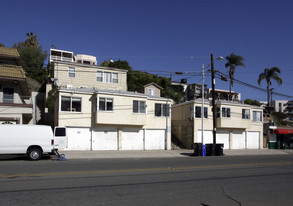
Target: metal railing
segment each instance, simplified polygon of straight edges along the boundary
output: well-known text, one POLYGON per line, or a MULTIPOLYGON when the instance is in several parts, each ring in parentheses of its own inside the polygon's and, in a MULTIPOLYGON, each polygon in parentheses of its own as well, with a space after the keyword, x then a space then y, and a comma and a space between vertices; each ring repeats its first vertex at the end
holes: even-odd
POLYGON ((64 57, 60 56, 56 56, 52 55, 50 57, 51 61, 59 61, 70 62, 74 62, 73 58, 64 57))

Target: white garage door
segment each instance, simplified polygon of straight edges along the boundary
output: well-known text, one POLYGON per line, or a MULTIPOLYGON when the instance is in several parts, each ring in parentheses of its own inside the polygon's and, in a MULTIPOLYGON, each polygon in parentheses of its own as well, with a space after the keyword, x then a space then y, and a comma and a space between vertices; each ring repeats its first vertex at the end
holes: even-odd
POLYGON ((247 132, 247 149, 259 149, 260 147, 260 133, 258 132, 247 132))
MULTIPOLYGON (((204 131, 204 135, 203 144, 208 144, 213 143, 213 132, 211 131, 204 131)), ((198 135, 197 137, 198 141, 196 142, 202 142, 202 138, 201 134, 202 134, 201 130, 198 130, 197 135, 198 135)))
POLYGON ((121 144, 122 150, 143 150, 143 140, 144 132, 142 129, 136 128, 126 128, 122 129, 122 135, 121 144))
POLYGON ((224 149, 228 149, 230 148, 229 144, 230 146, 229 139, 230 141, 229 135, 230 137, 229 131, 221 130, 219 131, 217 131, 216 136, 216 143, 219 144, 224 144, 224 149))
POLYGON ((234 131, 233 134, 233 141, 231 150, 232 149, 244 149, 246 148, 245 139, 245 132, 241 131, 234 131))
POLYGON ((67 128, 68 138, 68 148, 65 150, 90 150, 91 140, 91 133, 90 128, 67 128))
POLYGON ((165 148, 165 130, 146 130, 145 139, 145 149, 148 150, 164 150, 165 148))
MULTIPOLYGON (((216 138, 216 143, 223 144, 224 144, 224 149, 229 149, 229 132, 227 131, 217 131, 216 138)), ((213 142, 213 132, 211 131, 204 131, 204 139, 203 144, 212 144, 213 142)), ((197 134, 199 135, 197 136, 198 142, 201 142, 202 137, 201 136, 201 130, 199 130, 197 134)))
POLYGON ((92 149, 95 150, 118 150, 118 135, 117 128, 110 128, 104 127, 100 127, 94 129, 92 140, 92 149))

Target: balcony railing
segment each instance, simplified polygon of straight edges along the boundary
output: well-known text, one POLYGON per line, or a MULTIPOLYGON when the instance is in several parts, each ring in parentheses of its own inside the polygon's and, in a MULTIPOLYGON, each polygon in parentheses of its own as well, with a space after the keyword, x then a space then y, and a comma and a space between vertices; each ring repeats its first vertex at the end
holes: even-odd
POLYGON ((59 56, 55 56, 51 55, 50 58, 51 61, 57 61, 70 62, 74 62, 74 59, 72 58, 59 56))

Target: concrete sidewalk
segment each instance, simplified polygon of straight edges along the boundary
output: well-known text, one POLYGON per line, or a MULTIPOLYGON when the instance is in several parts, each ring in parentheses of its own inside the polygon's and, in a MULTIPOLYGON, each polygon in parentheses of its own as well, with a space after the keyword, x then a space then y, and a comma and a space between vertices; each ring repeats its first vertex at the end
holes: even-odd
MULTIPOLYGON (((192 156, 193 150, 180 149, 178 150, 167 150, 135 151, 59 151, 60 154, 64 154, 66 159, 100 159, 115 158, 113 159, 122 158, 164 158, 181 157, 183 158, 192 156)), ((242 150, 224 150, 224 156, 235 156, 256 155, 284 155, 293 154, 293 150, 284 150, 264 149, 246 149, 242 150)))

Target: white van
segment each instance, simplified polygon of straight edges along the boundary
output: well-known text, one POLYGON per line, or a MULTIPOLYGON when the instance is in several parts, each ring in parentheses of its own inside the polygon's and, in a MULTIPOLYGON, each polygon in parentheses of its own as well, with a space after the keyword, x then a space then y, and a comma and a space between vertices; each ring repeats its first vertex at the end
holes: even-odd
POLYGON ((2 124, 0 127, 0 154, 25 154, 31 160, 37 160, 41 158, 43 154, 52 154, 58 149, 67 147, 66 127, 56 127, 53 134, 52 130, 50 126, 40 125, 8 125, 2 124))

